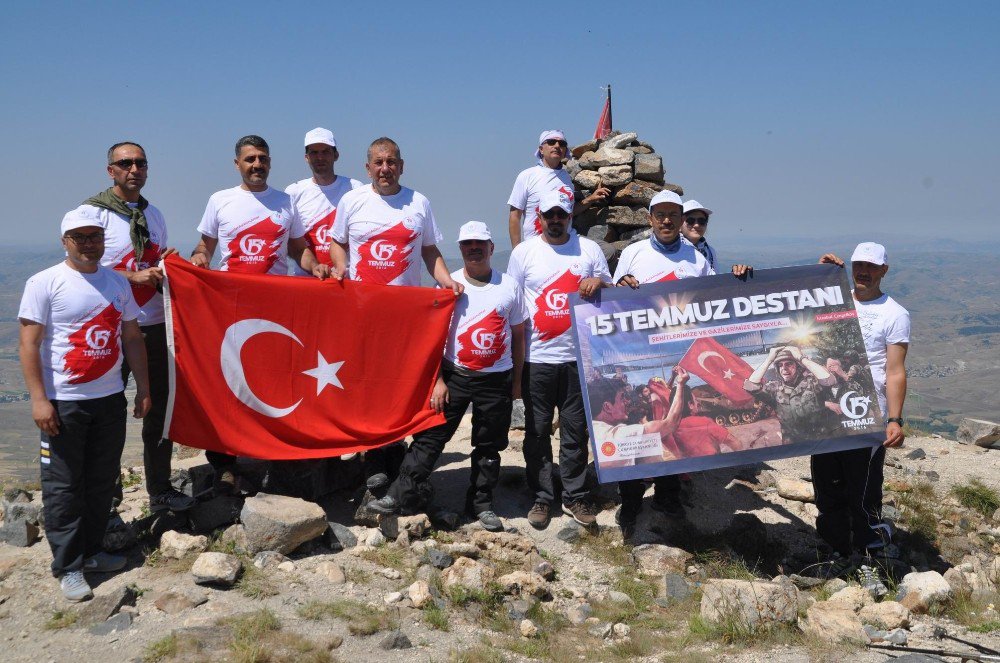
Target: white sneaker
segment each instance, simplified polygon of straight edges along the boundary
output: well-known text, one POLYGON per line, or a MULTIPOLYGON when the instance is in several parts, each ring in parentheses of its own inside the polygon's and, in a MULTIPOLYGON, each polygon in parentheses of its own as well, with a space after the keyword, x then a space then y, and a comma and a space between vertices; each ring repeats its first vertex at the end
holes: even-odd
POLYGON ((126 566, 127 560, 125 557, 104 552, 100 552, 84 560, 83 571, 91 573, 106 573, 120 570, 126 566))
POLYGON ((77 602, 93 598, 93 593, 89 585, 86 580, 82 571, 71 571, 62 575, 60 579, 60 586, 65 598, 71 601, 77 602))

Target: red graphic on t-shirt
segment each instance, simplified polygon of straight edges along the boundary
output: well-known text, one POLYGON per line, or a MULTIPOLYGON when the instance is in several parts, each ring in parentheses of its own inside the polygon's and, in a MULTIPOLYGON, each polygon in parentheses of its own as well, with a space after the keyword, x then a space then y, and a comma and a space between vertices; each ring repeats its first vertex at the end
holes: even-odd
POLYGON ((668 281, 679 280, 675 272, 672 271, 664 276, 656 280, 656 282, 663 282, 668 281))
MULTIPOLYGON (((160 246, 150 240, 145 246, 141 260, 136 261, 134 248, 129 251, 113 269, 135 272, 147 269, 158 264, 160 257, 160 246)), ((131 284, 132 292, 137 305, 141 307, 151 300, 156 293, 156 288, 148 285, 131 284)))
POLYGON ((336 209, 333 209, 331 212, 317 221, 315 223, 306 234, 306 239, 317 260, 321 264, 332 265, 332 261, 330 257, 330 233, 336 217, 336 209))
POLYGON ((271 216, 241 231, 228 244, 229 256, 227 260, 227 270, 233 272, 266 273, 274 266, 278 258, 277 253, 285 233, 285 229, 272 221, 271 216))
POLYGON ((68 383, 77 384, 90 382, 102 376, 115 366, 119 355, 118 332, 121 320, 121 314, 112 303, 82 324, 78 330, 69 336, 67 340, 71 348, 64 357, 64 371, 68 376, 68 383))
POLYGON ((457 338, 457 345, 456 358, 464 366, 472 370, 481 370, 494 366, 503 356, 507 345, 506 330, 506 320, 495 309, 487 315, 471 325, 461 334, 457 338))
POLYGON ((413 246, 409 245, 418 237, 418 233, 408 228, 401 222, 371 237, 358 248, 359 259, 355 269, 356 280, 383 285, 388 284, 406 272, 411 264, 413 246))
POLYGON ((535 300, 536 312, 533 317, 533 326, 539 333, 539 340, 544 341, 557 337, 567 331, 570 327, 570 313, 568 305, 568 294, 577 290, 582 279, 568 270, 544 288, 535 300))

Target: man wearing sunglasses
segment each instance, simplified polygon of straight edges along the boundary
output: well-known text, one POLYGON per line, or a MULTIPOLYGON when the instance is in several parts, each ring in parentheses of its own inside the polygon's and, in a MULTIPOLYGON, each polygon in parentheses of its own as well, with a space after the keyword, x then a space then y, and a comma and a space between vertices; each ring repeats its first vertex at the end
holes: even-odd
POLYGON ((538 207, 542 195, 548 191, 562 192, 574 207, 573 214, 579 214, 595 203, 607 199, 611 191, 603 185, 582 201, 574 204, 574 186, 562 163, 568 153, 568 144, 562 130, 548 130, 541 133, 535 155, 537 165, 524 170, 516 178, 509 200, 509 231, 512 247, 516 247, 520 242, 541 234, 542 230, 538 207))
POLYGON ((595 509, 591 504, 587 473, 589 451, 585 412, 577 369, 575 344, 572 338, 568 294, 575 291, 584 297, 591 297, 601 288, 610 286, 611 277, 603 252, 595 242, 581 237, 571 228, 573 205, 569 197, 551 189, 542 194, 538 203, 543 233, 517 245, 510 256, 507 273, 522 288, 527 316, 525 335, 528 343, 521 390, 525 404, 525 436, 523 448, 528 483, 536 498, 527 516, 532 526, 541 530, 549 524, 555 499, 553 455, 551 437, 554 409, 558 407, 560 415, 559 473, 561 478, 563 511, 585 527, 596 521, 595 509))
POLYGON ((709 245, 705 239, 707 227, 712 210, 703 206, 696 200, 692 199, 683 204, 684 221, 682 232, 685 238, 705 257, 712 269, 716 269, 716 263, 714 250, 709 245))

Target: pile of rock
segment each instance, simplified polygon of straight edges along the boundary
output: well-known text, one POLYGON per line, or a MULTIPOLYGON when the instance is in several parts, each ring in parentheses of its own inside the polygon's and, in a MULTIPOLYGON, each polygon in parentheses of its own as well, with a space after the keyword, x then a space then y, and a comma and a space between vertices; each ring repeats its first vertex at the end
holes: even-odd
POLYGON ((606 204, 593 207, 574 219, 576 231, 600 244, 612 268, 622 249, 632 242, 649 237, 648 204, 654 195, 665 189, 683 195, 683 188, 666 182, 662 156, 658 155, 652 145, 640 140, 635 132, 613 132, 603 140, 594 139, 573 147, 566 168, 574 183, 576 200, 583 200, 601 185, 611 189, 612 195, 606 204))

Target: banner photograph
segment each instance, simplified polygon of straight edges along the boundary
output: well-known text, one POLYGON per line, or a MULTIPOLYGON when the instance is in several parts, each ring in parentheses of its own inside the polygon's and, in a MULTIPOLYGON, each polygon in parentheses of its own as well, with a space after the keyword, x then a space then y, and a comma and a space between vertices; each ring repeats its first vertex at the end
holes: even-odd
POLYGON ((644 285, 637 290, 621 287, 602 290, 597 300, 587 301, 574 294, 571 299, 572 321, 594 458, 601 483, 687 472, 878 445, 884 436, 884 426, 845 269, 832 265, 811 265, 755 271, 745 282, 728 274, 644 285))

